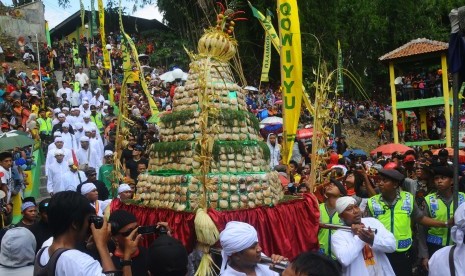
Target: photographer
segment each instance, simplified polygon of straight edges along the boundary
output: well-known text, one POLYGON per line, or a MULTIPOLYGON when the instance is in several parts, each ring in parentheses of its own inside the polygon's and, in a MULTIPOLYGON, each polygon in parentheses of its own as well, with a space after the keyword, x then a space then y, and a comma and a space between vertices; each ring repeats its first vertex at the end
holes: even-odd
MULTIPOLYGON (((72 191, 66 191, 55 194, 52 198, 48 206, 48 218, 53 237, 53 244, 49 247, 45 247, 38 252, 34 267, 34 276, 57 275, 63 276, 76 275, 116 275, 115 269, 107 245, 111 231, 111 226, 105 221, 95 216, 95 209, 90 206, 88 201, 84 196, 72 191), (89 230, 90 228, 99 256, 101 260, 101 264, 88 255, 76 249, 77 245, 82 243, 86 240, 89 230)), ((135 252, 141 236, 137 234, 135 228, 134 231, 124 239, 125 249, 123 257, 125 260, 135 252)), ((123 266, 123 276, 132 275, 130 266, 123 266)))

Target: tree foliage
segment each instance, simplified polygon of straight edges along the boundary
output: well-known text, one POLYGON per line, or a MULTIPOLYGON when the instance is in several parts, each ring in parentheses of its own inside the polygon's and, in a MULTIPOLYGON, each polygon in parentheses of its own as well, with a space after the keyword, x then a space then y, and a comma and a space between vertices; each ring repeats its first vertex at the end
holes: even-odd
MULTIPOLYGON (((386 87, 388 81, 387 68, 377 60, 380 56, 416 38, 425 38, 447 42, 450 30, 448 15, 451 9, 459 7, 464 3, 459 0, 359 0, 355 1, 337 0, 297 0, 301 25, 304 77, 311 82, 313 68, 317 66, 319 58, 326 61, 329 68, 335 68, 337 57, 337 41, 340 40, 343 49, 344 67, 351 71, 361 82, 367 92, 371 93, 381 87, 386 87), (319 43, 313 36, 318 38, 319 43)), ((216 1, 210 0, 124 0, 139 6, 156 4, 164 16, 164 22, 184 41, 186 48, 195 49, 199 37, 215 18, 216 1)), ((249 21, 236 24, 235 35, 239 42, 240 55, 245 75, 250 77, 249 82, 253 83, 259 78, 263 53, 264 31, 249 9, 246 0, 237 0, 241 9, 245 11, 249 21)), ((250 0, 255 7, 264 13, 267 8, 276 14, 276 0, 250 0)), ((272 80, 279 81, 279 57, 273 50, 273 58, 270 76, 272 80)), ((66 4, 71 0, 58 0, 60 5, 66 4)), ((354 89, 349 85, 347 89, 352 93, 354 89)), ((272 20, 277 28, 277 17, 272 20)), ((107 0, 118 4, 117 0, 107 0)))

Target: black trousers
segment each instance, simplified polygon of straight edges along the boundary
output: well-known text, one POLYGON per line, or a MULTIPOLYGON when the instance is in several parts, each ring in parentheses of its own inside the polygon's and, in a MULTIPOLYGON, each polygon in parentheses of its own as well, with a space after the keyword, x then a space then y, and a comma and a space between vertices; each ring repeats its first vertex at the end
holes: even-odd
POLYGON ((386 257, 387 256, 396 276, 411 276, 412 274, 412 263, 410 259, 410 249, 404 252, 400 252, 386 253, 386 257))

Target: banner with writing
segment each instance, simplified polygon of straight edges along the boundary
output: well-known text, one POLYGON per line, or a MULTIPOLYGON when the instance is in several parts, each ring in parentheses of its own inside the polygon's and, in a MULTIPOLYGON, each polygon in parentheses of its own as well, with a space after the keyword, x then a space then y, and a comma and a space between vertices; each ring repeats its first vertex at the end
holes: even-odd
POLYGON ((253 13, 254 17, 256 17, 259 21, 264 29, 267 35, 270 36, 272 42, 276 50, 279 52, 280 46, 279 36, 277 34, 275 30, 271 21, 271 17, 269 16, 266 17, 259 11, 254 7, 252 5, 249 1, 248 3, 253 13))
POLYGON ((106 44, 105 24, 105 12, 103 2, 103 0, 98 0, 99 23, 102 46, 103 54, 103 59, 104 68, 108 70, 110 69, 110 56, 109 52, 106 48, 107 42, 106 44))
POLYGON ((297 0, 277 0, 279 30, 281 45, 280 53, 281 67, 281 79, 283 98, 283 133, 284 143, 282 153, 283 163, 288 164, 291 157, 293 145, 296 135, 300 115, 303 90, 302 75, 302 62, 301 39, 300 26, 297 3, 297 0))
POLYGON ((159 112, 154 100, 151 94, 148 90, 148 87, 145 80, 143 69, 142 69, 138 58, 138 54, 137 49, 134 43, 129 35, 124 31, 124 27, 122 21, 121 0, 119 2, 119 19, 120 29, 122 34, 129 46, 131 51, 130 52, 133 59, 136 64, 138 70, 140 75, 140 83, 143 91, 147 98, 151 112, 151 121, 157 123, 160 121, 158 116, 159 112))
POLYGON ((261 79, 260 81, 263 82, 268 82, 269 80, 269 74, 271 63, 271 40, 270 36, 266 34, 265 36, 264 51, 262 68, 261 79))

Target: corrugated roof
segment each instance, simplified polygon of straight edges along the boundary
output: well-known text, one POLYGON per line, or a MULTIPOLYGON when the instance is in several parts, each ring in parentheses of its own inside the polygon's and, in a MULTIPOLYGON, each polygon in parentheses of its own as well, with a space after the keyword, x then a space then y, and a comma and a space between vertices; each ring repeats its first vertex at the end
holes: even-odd
POLYGON ((380 61, 384 61, 396 59, 406 57, 424 54, 445 51, 448 49, 448 43, 426 39, 427 38, 419 38, 409 42, 398 48, 384 55, 379 58, 380 61))

